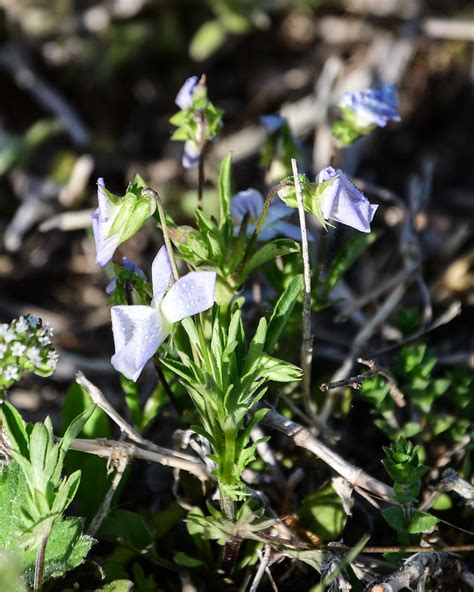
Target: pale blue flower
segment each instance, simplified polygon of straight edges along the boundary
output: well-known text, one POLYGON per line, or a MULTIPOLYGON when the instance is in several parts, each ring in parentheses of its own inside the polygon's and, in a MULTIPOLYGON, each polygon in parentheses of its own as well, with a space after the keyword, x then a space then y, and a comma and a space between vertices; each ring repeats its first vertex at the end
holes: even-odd
MULTIPOLYGON (((147 279, 145 274, 134 262, 130 260, 126 257, 122 257, 122 266, 131 271, 135 275, 139 276, 143 280, 147 279)), ((115 276, 109 283, 105 289, 106 293, 110 295, 115 291, 117 284, 117 279, 115 276)))
MULTIPOLYGON (((273 202, 269 208, 261 230, 258 236, 260 240, 270 240, 278 236, 285 236, 299 241, 301 238, 301 232, 299 227, 285 221, 294 211, 282 202, 273 202)), ((262 194, 255 189, 247 189, 238 193, 232 197, 230 207, 232 217, 237 225, 236 232, 237 234, 244 218, 248 213, 249 217, 247 228, 247 234, 251 235, 254 231, 259 218, 263 210, 264 202, 262 194)))
POLYGON ((321 210, 323 215, 326 220, 333 220, 352 227, 359 231, 367 233, 371 231, 370 224, 379 205, 371 204, 362 193, 358 190, 347 176, 339 169, 328 166, 319 173, 316 179, 317 184, 323 182, 333 179, 333 182, 326 187, 322 193, 321 198, 321 210))
POLYGON ((187 79, 182 86, 177 95, 175 101, 178 106, 183 110, 187 109, 191 107, 193 103, 193 96, 197 85, 200 79, 196 76, 192 76, 187 79))
POLYGON ((103 178, 99 178, 97 182, 97 187, 98 207, 92 212, 92 229, 96 247, 96 262, 103 267, 111 260, 115 251, 120 243, 120 235, 117 233, 109 235, 115 218, 120 208, 112 203, 107 197, 102 189, 105 185, 103 178))
POLYGON ((274 132, 286 124, 286 120, 279 115, 271 114, 267 115, 262 115, 260 118, 261 123, 263 124, 269 134, 274 132))
POLYGON ((343 95, 339 102, 339 106, 350 111, 354 114, 356 120, 356 124, 361 127, 365 127, 373 125, 383 127, 387 124, 389 120, 400 121, 401 118, 398 112, 398 98, 395 84, 384 84, 380 88, 370 89, 360 92, 348 92, 343 95))
POLYGON ((150 360, 171 332, 173 323, 213 307, 216 278, 216 273, 211 271, 199 271, 191 272, 172 283, 172 270, 166 248, 162 247, 153 261, 152 271, 153 298, 150 306, 142 305, 125 305, 113 306, 111 310, 112 326, 116 354, 110 359, 114 368, 132 381, 136 381, 148 360, 150 360))
POLYGON ((187 140, 184 144, 184 150, 182 158, 182 164, 184 168, 194 168, 198 165, 201 152, 199 147, 194 140, 187 140))
POLYGON ((112 259, 114 253, 118 246, 133 236, 154 212, 156 208, 155 199, 150 195, 143 194, 143 181, 139 180, 129 185, 125 196, 120 198, 107 191, 103 179, 99 178, 97 182, 98 207, 92 212, 92 227, 96 248, 96 260, 99 265, 104 266, 112 259))

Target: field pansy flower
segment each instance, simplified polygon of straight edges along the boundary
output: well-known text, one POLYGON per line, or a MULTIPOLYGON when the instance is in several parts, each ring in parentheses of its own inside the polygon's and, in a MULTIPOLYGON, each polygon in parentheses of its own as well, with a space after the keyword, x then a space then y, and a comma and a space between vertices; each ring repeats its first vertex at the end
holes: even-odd
POLYGON ((352 227, 359 231, 367 233, 371 231, 370 224, 379 205, 371 204, 361 192, 357 189, 349 178, 339 169, 328 166, 319 173, 316 179, 317 184, 334 179, 323 191, 321 195, 321 202, 320 206, 323 216, 327 220, 333 220, 352 227))
MULTIPOLYGON (((291 208, 280 202, 273 202, 269 208, 259 235, 259 240, 270 240, 278 236, 283 236, 297 240, 301 240, 301 232, 299 227, 284 220, 294 213, 291 208)), ((245 216, 249 214, 249 222, 246 231, 249 235, 253 233, 264 206, 264 200, 262 194, 253 188, 239 192, 231 198, 230 208, 233 219, 238 224, 237 234, 245 216)))
POLYGON ((351 112, 355 118, 356 125, 360 127, 366 127, 374 125, 384 127, 390 120, 397 121, 401 120, 398 110, 398 98, 395 84, 384 84, 379 88, 366 90, 359 92, 348 92, 343 95, 339 102, 339 106, 344 110, 351 112))
POLYGON ((176 97, 175 101, 178 107, 183 110, 187 109, 191 107, 193 103, 193 96, 197 85, 199 81, 198 76, 194 76, 187 78, 178 93, 176 97))
POLYGON ((211 271, 199 271, 191 272, 172 283, 172 270, 166 247, 161 247, 152 264, 152 276, 153 298, 150 306, 142 305, 121 305, 112 307, 111 312, 113 335, 116 353, 112 356, 111 361, 114 368, 132 381, 136 381, 148 360, 150 360, 171 332, 174 323, 213 307, 216 278, 216 273, 211 271))
POLYGON ((97 186, 98 207, 92 212, 92 229, 96 247, 96 260, 99 265, 104 266, 112 259, 114 253, 118 246, 133 236, 150 216, 154 213, 156 206, 154 199, 142 195, 143 181, 137 179, 128 186, 125 196, 121 197, 115 196, 105 189, 104 178, 98 178, 97 186))

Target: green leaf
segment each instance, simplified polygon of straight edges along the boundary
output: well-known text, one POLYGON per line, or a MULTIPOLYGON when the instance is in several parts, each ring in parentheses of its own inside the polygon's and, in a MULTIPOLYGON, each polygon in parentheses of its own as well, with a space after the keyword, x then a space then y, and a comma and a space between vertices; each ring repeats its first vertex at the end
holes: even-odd
POLYGON ((13 552, 17 550, 18 525, 20 520, 20 508, 23 503, 26 493, 27 486, 21 470, 19 466, 15 461, 12 461, 0 469, 0 549, 13 552))
POLYGON ((439 520, 438 518, 430 514, 424 512, 416 511, 416 510, 411 512, 410 519, 407 529, 410 534, 415 534, 429 532, 435 527, 439 520))
POLYGON ((290 283, 275 305, 268 327, 265 349, 270 354, 277 344, 281 334, 291 314, 298 299, 302 293, 304 284, 303 275, 299 274, 290 283))
POLYGON ((111 434, 110 423, 109 419, 105 412, 98 407, 94 405, 86 391, 79 384, 74 382, 69 386, 61 408, 61 432, 63 435, 67 428, 74 420, 77 417, 87 409, 92 407, 95 408, 92 414, 76 437, 89 438, 109 438, 111 434))
POLYGON ((204 563, 200 560, 192 557, 182 552, 178 552, 174 554, 174 561, 179 565, 192 568, 197 567, 204 565, 204 563))
POLYGON ((375 232, 369 233, 356 233, 352 234, 335 256, 332 261, 328 276, 317 291, 317 304, 320 306, 325 304, 331 292, 335 285, 339 280, 354 263, 375 241, 379 235, 375 232))
POLYGON ((61 440, 60 447, 63 452, 67 452, 72 442, 79 434, 83 429, 85 425, 93 414, 95 410, 95 404, 84 411, 70 423, 63 436, 61 440))
POLYGON ((143 517, 137 513, 123 510, 115 510, 112 514, 105 519, 98 533, 100 538, 125 545, 137 550, 143 551, 149 548, 153 544, 153 539, 143 517))
POLYGON ((126 580, 122 579, 123 580, 116 580, 107 584, 102 588, 101 588, 95 592, 134 592, 136 589, 134 584, 130 580, 126 580))
POLYGON ((199 62, 205 60, 213 54, 224 42, 226 38, 226 33, 220 22, 217 20, 209 20, 204 23, 193 36, 189 48, 189 52, 192 59, 199 62))
POLYGON ((340 498, 330 484, 324 487, 320 490, 305 497, 298 513, 301 521, 304 526, 319 536, 322 540, 334 540, 340 535, 343 529, 347 518, 340 498))
MULTIPOLYGON (((69 451, 65 461, 65 466, 70 473, 81 470, 81 481, 76 496, 79 506, 80 514, 87 519, 92 519, 102 502, 106 493, 110 487, 112 476, 107 469, 107 459, 77 451, 69 451), (94 483, 94 487, 90 487, 90 483, 94 483)), ((89 438, 109 438, 111 433, 109 418, 101 409, 94 405, 86 391, 76 383, 72 383, 68 389, 61 412, 61 433, 65 432, 69 424, 86 409, 95 408, 91 416, 76 437, 89 438)))
POLYGON ((253 254, 244 266, 238 280, 239 284, 243 283, 251 272, 265 263, 274 259, 279 256, 283 256, 300 251, 300 245, 296 241, 289 239, 276 239, 267 243, 253 254))
POLYGON ((21 566, 17 556, 6 552, 0 549, 0 582, 3 590, 10 592, 27 592, 21 577, 21 566))
POLYGON ((8 401, 3 401, 0 408, 1 412, 1 418, 8 436, 9 441, 14 450, 16 450, 25 458, 29 459, 29 440, 22 417, 15 408, 8 401))
POLYGON ((300 380, 302 375, 301 369, 295 365, 280 359, 274 358, 265 354, 260 358, 260 370, 259 375, 270 381, 281 382, 290 382, 300 380))
POLYGON ((402 507, 398 506, 392 506, 382 511, 382 516, 387 523, 397 532, 404 533, 406 532, 405 515, 402 507))
MULTIPOLYGON (((93 542, 92 538, 81 534, 83 526, 83 520, 79 518, 71 518, 64 520, 57 520, 54 525, 51 532, 46 549, 45 570, 45 580, 63 575, 68 571, 80 565, 84 560, 91 547, 93 542)), ((34 577, 34 567, 36 559, 36 550, 29 550, 23 554, 23 563, 25 571, 25 579, 31 587, 34 577)))
POLYGON ((448 494, 444 493, 440 493, 436 498, 432 506, 433 510, 437 510, 439 511, 451 509, 453 507, 453 503, 451 499, 448 494))
POLYGON ((230 153, 222 160, 219 171, 219 208, 220 216, 219 214, 220 227, 222 227, 227 220, 230 214, 231 184, 231 175, 232 153, 230 153))

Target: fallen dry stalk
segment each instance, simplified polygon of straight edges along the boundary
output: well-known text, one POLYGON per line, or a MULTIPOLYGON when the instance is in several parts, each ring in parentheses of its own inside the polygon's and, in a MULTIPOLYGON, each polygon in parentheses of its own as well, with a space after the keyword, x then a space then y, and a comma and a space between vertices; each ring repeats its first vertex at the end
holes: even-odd
POLYGON ((210 478, 210 474, 205 464, 189 455, 185 455, 162 447, 156 447, 160 450, 148 450, 132 443, 98 439, 76 439, 71 444, 70 449, 102 457, 119 462, 124 458, 129 459, 133 458, 158 463, 162 465, 186 471, 192 474, 202 481, 206 481, 210 478))
POLYGON ((262 423, 283 433, 293 440, 296 445, 307 450, 317 456, 333 470, 344 478, 350 485, 356 489, 362 489, 387 501, 394 502, 395 498, 393 489, 389 486, 368 474, 362 469, 345 460, 339 455, 319 441, 309 430, 298 424, 284 417, 273 410, 269 410, 262 423))
MULTIPOLYGON (((457 589, 456 581, 462 581, 472 588, 474 585, 474 575, 467 568, 458 557, 441 552, 432 552, 428 553, 418 553, 408 560, 403 567, 398 570, 378 583, 372 583, 364 590, 367 592, 397 592, 403 589, 414 589, 413 584, 423 581, 424 578, 431 580, 437 579, 442 580, 447 584, 446 578, 449 577, 449 584, 452 590, 457 589)), ((424 590, 424 586, 416 589, 424 590)), ((446 590, 449 588, 442 588, 446 590)))
POLYGON ((442 479, 437 488, 441 492, 451 491, 456 493, 461 497, 465 499, 467 507, 474 507, 474 487, 470 483, 463 479, 452 469, 447 469, 443 472, 442 479))

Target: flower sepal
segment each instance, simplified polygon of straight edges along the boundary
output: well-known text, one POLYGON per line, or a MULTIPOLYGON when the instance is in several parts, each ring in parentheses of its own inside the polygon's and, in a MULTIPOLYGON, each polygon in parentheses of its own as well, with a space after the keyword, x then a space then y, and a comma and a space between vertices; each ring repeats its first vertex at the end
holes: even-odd
POLYGON ((125 195, 121 197, 117 196, 106 189, 103 178, 98 179, 98 207, 92 212, 92 228, 96 245, 97 256, 96 260, 99 265, 104 266, 109 262, 118 246, 133 236, 156 210, 156 203, 153 197, 142 191, 146 186, 142 178, 137 175, 134 180, 128 185, 125 195))
MULTIPOLYGON (((323 214, 321 204, 324 191, 328 186, 332 184, 333 179, 322 182, 310 182, 308 178, 303 174, 299 174, 298 176, 302 192, 304 210, 309 213, 313 214, 325 229, 329 225, 323 214)), ((288 176, 280 182, 285 185, 278 193, 278 197, 291 208, 298 208, 298 202, 295 189, 293 176, 288 176)))

